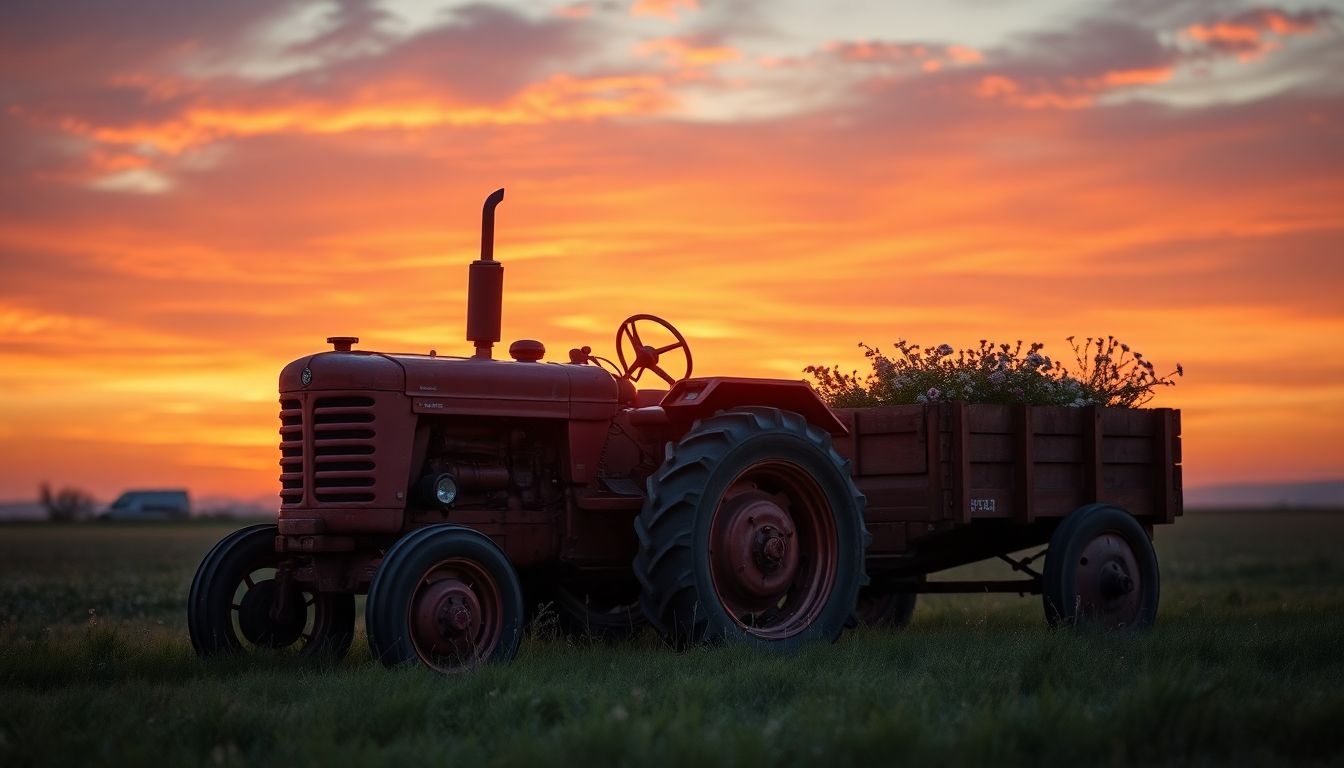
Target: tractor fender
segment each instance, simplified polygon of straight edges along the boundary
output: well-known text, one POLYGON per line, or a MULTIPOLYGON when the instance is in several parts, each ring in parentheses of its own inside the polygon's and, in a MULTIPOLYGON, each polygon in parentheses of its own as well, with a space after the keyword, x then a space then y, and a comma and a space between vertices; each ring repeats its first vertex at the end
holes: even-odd
POLYGON ((677 433, 685 433, 696 420, 708 417, 720 411, 745 406, 771 407, 800 414, 811 424, 835 436, 847 436, 849 431, 808 383, 801 380, 796 381, 729 377, 711 377, 680 380, 676 383, 656 407, 666 413, 666 423, 677 433))

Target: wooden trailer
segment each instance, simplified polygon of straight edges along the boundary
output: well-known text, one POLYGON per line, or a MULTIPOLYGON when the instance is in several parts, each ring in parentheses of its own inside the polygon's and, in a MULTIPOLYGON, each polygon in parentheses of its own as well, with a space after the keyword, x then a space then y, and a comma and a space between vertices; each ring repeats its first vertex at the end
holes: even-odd
POLYGON ((882 624, 907 622, 916 592, 1007 592, 1045 594, 1047 618, 1053 623, 1092 618, 1114 626, 1147 625, 1156 611, 1158 574, 1150 543, 1154 525, 1172 523, 1182 512, 1180 411, 1171 409, 986 405, 951 403, 836 410, 851 434, 835 439, 836 449, 849 460, 856 485, 868 500, 865 519, 872 541, 865 558, 871 583, 862 593, 859 616, 882 624), (925 580, 927 574, 991 558, 1001 558, 1022 576, 1000 581, 925 580), (1049 545, 1046 568, 1033 568, 1044 552, 1013 558, 1013 553, 1049 545))

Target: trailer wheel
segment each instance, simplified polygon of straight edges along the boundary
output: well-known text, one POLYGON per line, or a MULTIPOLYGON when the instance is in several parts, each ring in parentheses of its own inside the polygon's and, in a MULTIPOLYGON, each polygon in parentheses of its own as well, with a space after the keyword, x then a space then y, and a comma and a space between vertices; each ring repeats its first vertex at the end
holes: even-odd
POLYGON ((274 549, 278 526, 265 523, 236 531, 217 543, 204 558, 194 577, 188 600, 188 626, 193 648, 202 657, 223 653, 295 648, 301 657, 327 655, 338 658, 348 651, 353 635, 355 608, 352 593, 321 593, 295 585, 289 597, 293 608, 289 620, 277 621, 270 614, 283 586, 276 576, 280 558, 274 549))
POLYGON ((764 648, 789 651, 812 639, 836 640, 852 615, 860 587, 866 582, 864 550, 869 540, 862 516, 866 501, 851 481, 847 462, 834 451, 828 435, 795 413, 768 408, 740 408, 700 421, 676 445, 669 445, 666 460, 648 482, 648 498, 635 524, 640 547, 633 565, 642 588, 641 600, 645 615, 664 638, 678 648, 699 642, 738 641, 764 648))
POLYGON ((1160 588, 1158 564, 1149 536, 1134 517, 1121 508, 1104 504, 1092 504, 1076 510, 1062 521, 1051 537, 1042 581, 1043 599, 1047 621, 1052 627, 1079 625, 1110 629, 1142 629, 1152 626, 1156 616, 1160 588))
POLYGON ((475 530, 453 525, 434 525, 414 531, 389 548, 372 580, 366 606, 366 627, 372 654, 389 667, 416 660, 440 672, 449 673, 471 669, 485 662, 510 660, 515 656, 524 627, 525 612, 522 591, 516 571, 496 544, 475 530))
POLYGON ((911 623, 917 602, 917 594, 913 592, 879 591, 868 585, 860 590, 855 610, 855 618, 857 623, 864 626, 903 629, 911 623))

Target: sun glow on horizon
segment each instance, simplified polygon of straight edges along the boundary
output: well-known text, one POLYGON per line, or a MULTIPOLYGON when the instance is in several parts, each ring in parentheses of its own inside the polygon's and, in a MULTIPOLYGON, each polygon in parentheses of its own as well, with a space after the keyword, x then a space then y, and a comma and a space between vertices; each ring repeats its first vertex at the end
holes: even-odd
POLYGON ((186 485, 199 494, 262 497, 276 492, 276 375, 286 362, 321 349, 327 335, 356 335, 362 349, 463 354, 466 264, 475 256, 483 195, 505 185, 496 251, 506 268, 504 339, 540 338, 553 362, 584 343, 609 356, 622 318, 649 311, 680 327, 696 352, 696 373, 801 379, 808 363, 864 368, 859 342, 975 345, 980 338, 1039 340, 1067 360, 1067 335, 1114 334, 1187 376, 1154 404, 1183 408, 1187 484, 1338 476, 1344 464, 1344 310, 1344 104, 1336 74, 1344 64, 1337 11, 1307 4, 1230 9, 1187 1, 1140 21, 1043 0, 1039 18, 1000 19, 955 37, 931 16, 925 28, 885 3, 822 21, 802 2, 781 2, 770 21, 694 0, 459 4, 435 11, 389 2, 362 16, 307 2, 281 18, 245 8, 211 9, 124 29, 135 18, 0 10, 0 129, 7 140, 0 183, 0 499, 32 497, 39 482, 77 483, 104 497, 134 485, 186 485))

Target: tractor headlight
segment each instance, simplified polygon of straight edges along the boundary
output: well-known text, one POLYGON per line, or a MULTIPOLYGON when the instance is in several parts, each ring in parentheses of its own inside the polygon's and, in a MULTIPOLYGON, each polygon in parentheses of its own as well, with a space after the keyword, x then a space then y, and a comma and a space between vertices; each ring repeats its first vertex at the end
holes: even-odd
POLYGON ((445 473, 437 476, 434 481, 433 490, 434 499, 440 504, 445 506, 450 505, 455 501, 458 495, 458 486, 455 478, 450 474, 445 473))

